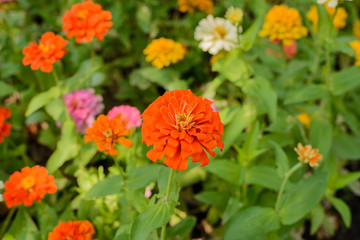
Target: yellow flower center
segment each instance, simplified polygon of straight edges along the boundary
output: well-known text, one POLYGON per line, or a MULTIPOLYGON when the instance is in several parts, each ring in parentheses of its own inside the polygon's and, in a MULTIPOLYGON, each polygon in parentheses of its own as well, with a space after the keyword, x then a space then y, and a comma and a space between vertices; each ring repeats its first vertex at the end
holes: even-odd
POLYGON ((35 185, 35 179, 33 177, 29 176, 30 177, 27 177, 21 180, 21 184, 22 186, 25 190, 29 190, 31 188, 35 185))
POLYGON ((186 115, 185 113, 175 114, 176 123, 175 124, 175 128, 180 131, 185 130, 187 130, 191 128, 195 123, 196 122, 192 122, 193 119, 193 115, 186 115))
POLYGON ((221 39, 224 39, 226 35, 226 31, 225 27, 221 26, 217 26, 216 25, 215 30, 219 35, 221 39))
POLYGON ((39 48, 41 51, 46 53, 50 51, 49 50, 54 48, 54 44, 50 44, 50 46, 47 42, 47 44, 41 44, 40 43, 39 48))
POLYGON ((77 17, 81 19, 83 19, 87 18, 87 17, 89 14, 90 13, 86 10, 79 10, 77 14, 77 17))
POLYGON ((107 138, 111 138, 113 136, 113 132, 111 128, 106 129, 108 130, 102 132, 105 137, 107 138))

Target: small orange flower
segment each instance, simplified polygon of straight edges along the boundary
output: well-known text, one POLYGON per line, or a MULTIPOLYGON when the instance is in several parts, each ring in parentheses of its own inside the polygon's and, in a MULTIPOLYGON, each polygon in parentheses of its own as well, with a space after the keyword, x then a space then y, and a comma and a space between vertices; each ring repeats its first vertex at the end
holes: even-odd
POLYGON ((21 172, 17 171, 12 174, 9 179, 5 184, 5 191, 3 195, 4 200, 8 208, 18 205, 23 204, 26 206, 31 206, 35 200, 36 201, 40 202, 46 193, 54 194, 57 190, 57 186, 56 186, 54 177, 52 175, 48 175, 48 172, 46 168, 37 165, 31 168, 29 167, 24 167, 21 172))
POLYGON ((10 123, 5 123, 5 120, 11 117, 11 113, 9 109, 4 107, 0 107, 0 143, 4 141, 4 137, 6 137, 10 135, 11 125, 10 123))
POLYGON ((317 149, 312 149, 312 146, 310 145, 306 145, 304 146, 300 143, 299 142, 297 148, 294 148, 295 151, 298 155, 298 160, 299 160, 304 163, 309 163, 310 167, 319 166, 318 161, 321 161, 322 159, 322 154, 318 153, 319 150, 317 149))
POLYGON ((142 137, 147 146, 153 145, 153 148, 147 153, 147 157, 151 160, 155 162, 166 156, 164 163, 168 166, 176 170, 186 170, 188 158, 192 156, 192 162, 200 162, 202 167, 209 163, 209 159, 205 151, 207 151, 211 156, 215 156, 215 152, 212 149, 216 147, 223 149, 225 143, 221 142, 224 126, 220 119, 219 112, 214 111, 211 106, 212 102, 202 97, 197 97, 189 90, 175 90, 170 92, 166 92, 163 96, 159 97, 146 109, 142 115, 143 121, 142 130, 142 137))
POLYGON ((214 10, 213 1, 211 0, 178 0, 179 10, 182 12, 188 12, 192 13, 193 12, 197 9, 204 12, 208 14, 212 14, 214 10))
POLYGON ((118 150, 114 149, 115 143, 119 143, 127 147, 132 147, 132 141, 123 137, 129 135, 130 130, 126 128, 128 121, 123 119, 121 114, 120 114, 110 120, 107 115, 103 115, 98 116, 96 120, 93 124, 92 127, 87 129, 84 138, 86 142, 94 141, 98 146, 98 151, 105 151, 106 154, 115 155, 118 153, 118 150))
POLYGON ((112 17, 111 12, 103 10, 101 5, 96 4, 89 0, 81 3, 74 4, 70 11, 66 11, 66 12, 62 20, 63 25, 62 30, 66 32, 66 37, 71 38, 76 36, 76 43, 87 42, 91 42, 94 36, 101 42, 107 33, 108 29, 112 27, 113 23, 110 21, 112 17))
POLYGON ((64 48, 68 42, 59 35, 56 35, 52 32, 48 32, 43 34, 38 44, 31 42, 28 46, 23 49, 23 53, 25 56, 22 61, 25 66, 31 64, 31 70, 38 70, 40 67, 40 70, 47 73, 51 72, 53 67, 52 65, 63 57, 67 50, 64 48))
POLYGON ((53 232, 50 232, 49 235, 48 240, 68 240, 66 239, 73 240, 93 240, 92 235, 95 234, 95 230, 92 224, 87 220, 85 221, 73 221, 61 222, 54 228, 53 232))

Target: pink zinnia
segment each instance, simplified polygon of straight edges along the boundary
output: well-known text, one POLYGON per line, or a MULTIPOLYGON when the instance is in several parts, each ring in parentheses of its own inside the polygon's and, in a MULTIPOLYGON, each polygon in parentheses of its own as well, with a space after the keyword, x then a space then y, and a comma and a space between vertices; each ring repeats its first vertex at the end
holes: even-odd
POLYGON ((95 116, 101 113, 104 108, 104 106, 102 103, 103 98, 99 95, 94 95, 94 89, 89 89, 85 90, 77 90, 64 96, 65 103, 70 114, 73 118, 77 127, 77 131, 84 134, 86 133, 86 129, 90 127, 95 120, 95 116))
POLYGON ((122 105, 114 107, 108 112, 108 116, 110 120, 119 114, 122 114, 126 121, 127 120, 128 122, 126 128, 129 128, 133 126, 135 127, 139 127, 140 126, 142 121, 140 117, 140 111, 135 107, 134 107, 127 105, 122 105))

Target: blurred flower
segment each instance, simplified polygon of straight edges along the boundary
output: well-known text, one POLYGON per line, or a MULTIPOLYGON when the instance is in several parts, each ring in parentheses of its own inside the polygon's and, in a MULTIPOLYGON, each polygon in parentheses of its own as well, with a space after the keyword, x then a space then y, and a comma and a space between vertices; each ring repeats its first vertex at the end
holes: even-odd
MULTIPOLYGON (((1 191, 4 187, 4 185, 3 181, 0 181, 0 189, 1 191)), ((4 201, 3 200, 3 196, 4 195, 0 194, 0 202, 4 201)))
POLYGON ((307 30, 302 24, 302 19, 300 14, 297 10, 293 8, 289 8, 284 5, 275 5, 267 14, 265 18, 265 22, 262 29, 259 33, 259 36, 264 37, 268 37, 270 41, 279 40, 285 45, 289 46, 289 45, 293 44, 293 40, 299 39, 307 35, 307 30))
POLYGON ((151 189, 150 187, 146 187, 145 190, 144 196, 147 198, 150 198, 152 194, 151 189))
POLYGON ((86 142, 94 141, 98 146, 98 151, 105 151, 106 154, 115 155, 118 153, 118 150, 114 149, 115 143, 119 143, 127 147, 132 147, 132 141, 123 137, 129 135, 130 131, 126 127, 128 121, 124 119, 120 113, 115 118, 109 119, 107 115, 103 115, 98 116, 94 123, 93 122, 92 127, 87 129, 84 138, 86 142))
POLYGON ((4 141, 4 137, 6 137, 10 135, 11 125, 10 123, 6 123, 5 120, 11 117, 11 113, 9 109, 4 107, 0 107, 0 143, 4 141))
POLYGON ((299 160, 304 163, 309 163, 310 167, 319 166, 318 161, 321 161, 322 159, 322 154, 318 153, 319 150, 317 149, 312 149, 312 146, 310 145, 306 145, 304 146, 300 143, 299 142, 297 148, 294 148, 295 151, 298 155, 298 160, 299 160))
POLYGON ((54 194, 57 190, 57 186, 56 186, 54 177, 52 175, 48 175, 48 172, 46 168, 37 165, 31 168, 29 167, 24 167, 21 172, 17 171, 10 176, 9 180, 5 182, 4 192, 3 197, 5 201, 8 208, 18 205, 23 204, 26 206, 31 206, 34 201, 40 201, 45 195, 47 193, 54 194))
POLYGON ((318 5, 319 4, 323 4, 327 2, 327 6, 330 7, 336 7, 338 3, 338 0, 317 0, 318 5))
POLYGON ((112 17, 111 12, 103 10, 101 5, 93 3, 93 2, 89 0, 81 3, 74 4, 70 10, 66 11, 64 16, 62 20, 63 25, 62 30, 66 32, 66 37, 71 38, 76 37, 75 41, 78 43, 87 42, 91 42, 95 36, 101 42, 107 33, 109 28, 113 27, 113 23, 110 21, 112 17))
POLYGON ((23 49, 23 53, 25 56, 22 61, 25 66, 31 64, 31 70, 38 70, 40 67, 40 70, 47 73, 51 72, 53 67, 52 65, 63 57, 67 50, 68 49, 63 48, 69 43, 59 35, 56 35, 52 32, 48 32, 43 34, 38 44, 31 42, 28 46, 23 49))
POLYGON ((297 52, 297 42, 294 40, 291 41, 293 42, 289 45, 284 45, 282 46, 283 50, 286 55, 288 59, 291 59, 295 57, 297 52))
POLYGON ((126 126, 128 129, 132 127, 139 127, 141 124, 142 120, 140 116, 140 111, 135 107, 134 107, 127 105, 119 105, 121 106, 116 106, 111 109, 108 113, 109 120, 115 117, 116 115, 121 114, 124 119, 128 121, 128 123, 126 126))
POLYGON ((91 126, 95 119, 95 116, 101 113, 104 108, 104 106, 102 103, 103 98, 99 95, 94 95, 94 89, 89 89, 85 90, 77 90, 71 93, 64 95, 64 100, 68 110, 70 114, 73 118, 77 127, 77 131, 81 133, 85 134, 87 128, 91 126))
POLYGON ((192 13, 193 12, 197 9, 204 12, 208 14, 212 14, 214 9, 213 3, 212 0, 178 0, 179 10, 182 12, 188 12, 192 13))
MULTIPOLYGON (((337 11, 335 7, 329 7, 328 5, 324 5, 331 19, 333 18, 333 24, 335 28, 335 29, 339 30, 345 27, 346 25, 347 14, 346 10, 342 7, 337 7, 337 11), (335 9, 336 13, 334 17, 333 16, 335 12, 335 9)), ((313 24, 313 28, 315 32, 317 32, 318 22, 318 13, 317 8, 314 4, 307 13, 307 17, 313 24)))
POLYGON ((300 122, 306 126, 308 128, 310 127, 310 123, 311 119, 309 114, 306 112, 305 112, 298 114, 296 117, 298 120, 300 122))
POLYGON ((152 62, 152 65, 160 69, 164 67, 168 66, 172 63, 175 63, 179 61, 183 60, 186 50, 182 44, 178 42, 176 42, 171 39, 160 37, 162 38, 152 40, 152 42, 142 51, 146 56, 146 62, 152 62))
POLYGON ((217 53, 218 54, 212 56, 210 59, 210 65, 213 66, 217 60, 224 58, 225 56, 223 52, 221 52, 217 53))
POLYGON ((53 230, 53 231, 49 233, 48 240, 68 240, 66 239, 73 240, 93 240, 92 235, 95 234, 95 230, 92 224, 87 220, 83 221, 74 221, 60 222, 53 230))
POLYGON ((360 20, 356 20, 355 22, 354 20, 353 27, 353 33, 356 38, 360 38, 360 20))
POLYGON ((214 112, 211 106, 212 102, 202 97, 197 97, 189 90, 179 90, 167 92, 162 96, 158 97, 153 103, 149 105, 142 115, 143 120, 142 129, 142 138, 147 146, 153 145, 153 148, 147 153, 147 157, 151 160, 155 162, 166 156, 164 163, 168 166, 176 170, 186 170, 188 158, 191 157, 193 162, 200 162, 202 166, 208 165, 209 161, 206 151, 212 156, 215 156, 215 152, 211 150, 217 147, 223 149, 224 144, 221 140, 224 129, 224 125, 221 122, 219 112, 214 112))
POLYGON ((231 23, 235 25, 239 25, 243 20, 243 10, 240 8, 235 8, 232 6, 226 10, 225 18, 231 22, 231 23))
POLYGON ((350 46, 352 47, 356 54, 356 60, 355 64, 356 66, 360 66, 360 41, 356 40, 351 42, 350 41, 350 46))
POLYGON ((237 28, 229 21, 225 19, 217 17, 215 19, 212 15, 208 15, 207 18, 201 20, 195 30, 195 40, 201 41, 199 47, 204 51, 208 51, 210 54, 215 55, 221 50, 229 51, 234 48, 237 41, 237 28))

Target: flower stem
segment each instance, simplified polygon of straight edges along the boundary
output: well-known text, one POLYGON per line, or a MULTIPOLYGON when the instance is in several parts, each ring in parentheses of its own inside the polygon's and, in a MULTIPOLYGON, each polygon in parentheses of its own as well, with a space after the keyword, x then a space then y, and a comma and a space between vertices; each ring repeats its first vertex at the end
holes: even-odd
MULTIPOLYGON (((166 193, 164 201, 167 202, 169 199, 170 193, 172 182, 174 176, 175 170, 173 169, 171 169, 169 177, 168 182, 166 193)), ((161 238, 160 238, 161 240, 165 240, 166 230, 166 225, 168 224, 166 224, 162 227, 161 232, 161 238)))
POLYGON ((58 87, 60 82, 56 71, 55 68, 51 71, 55 82, 58 87))
POLYGON ((16 210, 16 208, 11 208, 2 226, 0 230, 0 239, 2 239, 2 238, 5 233, 5 231, 6 231, 9 224, 16 210))
POLYGON ((153 230, 152 234, 153 232, 153 238, 154 240, 158 240, 158 238, 159 240, 158 235, 156 230, 153 230))
POLYGON ((278 212, 281 198, 283 194, 283 192, 285 188, 285 186, 288 180, 293 173, 303 165, 301 164, 303 163, 299 162, 290 169, 285 175, 285 177, 281 185, 279 193, 277 199, 275 207, 275 211, 278 212))

